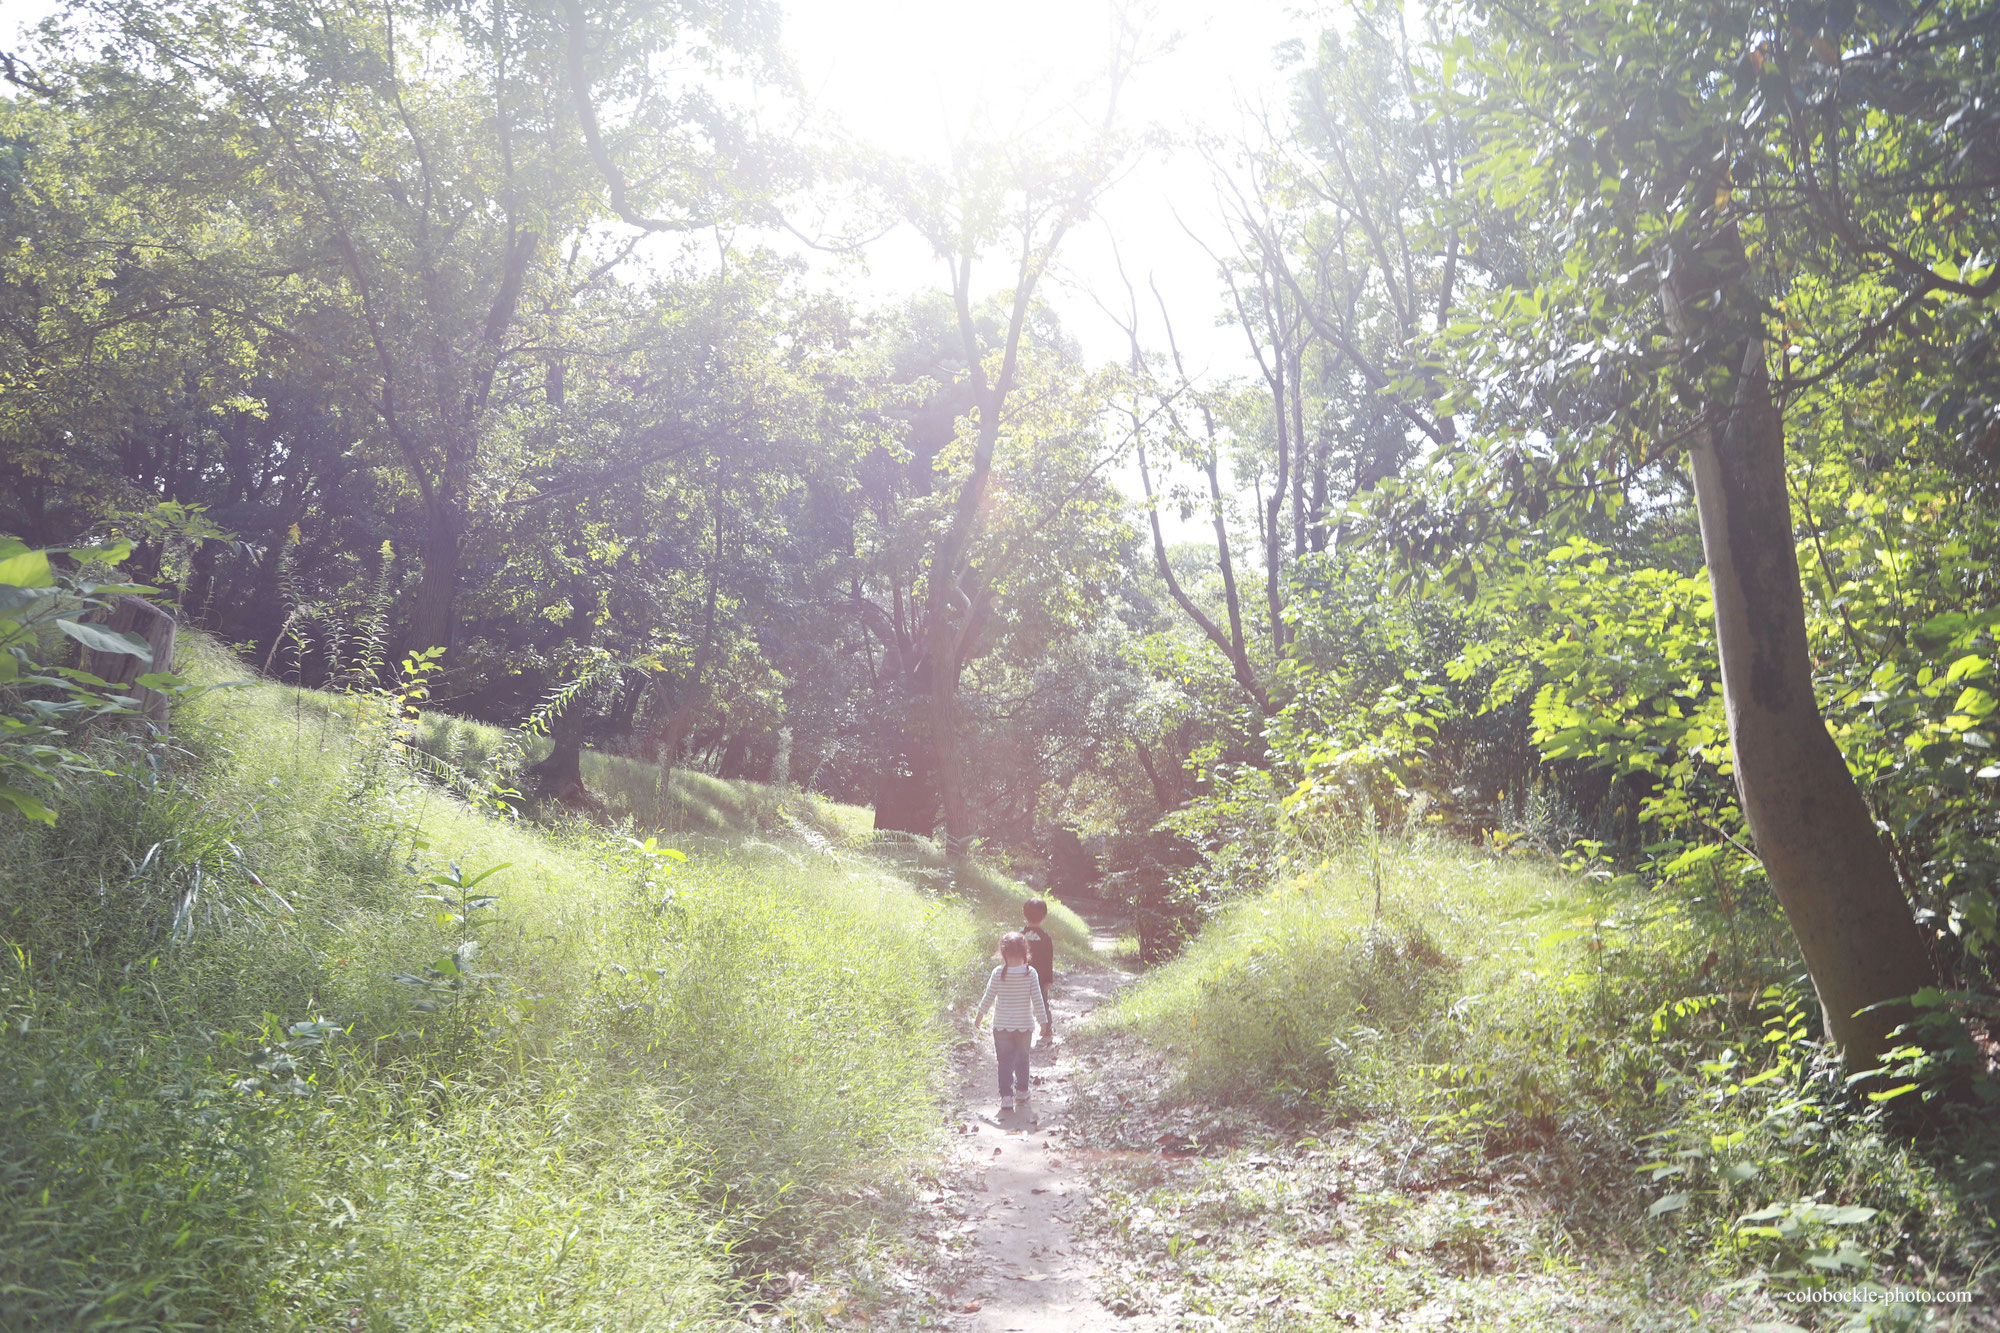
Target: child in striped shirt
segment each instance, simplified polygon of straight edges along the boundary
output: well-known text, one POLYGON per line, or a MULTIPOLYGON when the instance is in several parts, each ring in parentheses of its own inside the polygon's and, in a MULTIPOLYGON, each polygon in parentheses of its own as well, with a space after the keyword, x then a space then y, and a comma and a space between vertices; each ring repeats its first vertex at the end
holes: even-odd
POLYGON ((993 1036, 997 1061, 1001 1112, 1030 1109, 1029 1052, 1037 1019, 1045 1040, 1052 1036, 1052 1024, 1039 977, 1028 962, 1028 941, 1018 932, 1009 932, 1000 942, 1001 965, 992 970, 975 1019, 976 1028, 991 1008, 994 1012, 993 1036))

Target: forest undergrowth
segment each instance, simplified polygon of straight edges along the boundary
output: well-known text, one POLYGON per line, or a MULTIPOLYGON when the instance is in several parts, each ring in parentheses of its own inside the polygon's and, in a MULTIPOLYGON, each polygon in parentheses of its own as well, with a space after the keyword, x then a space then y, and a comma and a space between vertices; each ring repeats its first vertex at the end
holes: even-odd
POLYGON ((1285 1330, 1377 1327, 1674 1329, 1996 1328, 2000 1138, 1989 1118, 1937 1110, 1915 1136, 1887 1122, 1888 1108, 1850 1093, 1819 1037, 1810 988, 1771 902, 1658 893, 1632 880, 1423 840, 1340 855, 1222 910, 1178 957, 1151 972, 1102 1015, 1085 1048, 1113 1065, 1133 1037, 1165 1056, 1170 1077, 1107 1079, 1076 1125, 1102 1152, 1092 1220, 1105 1247, 1106 1295, 1119 1309, 1172 1313, 1180 1327, 1285 1330), (1954 1303, 1884 1302, 1892 1290, 1954 1303))
MULTIPOLYGON (((939 1133, 951 1002, 974 984, 991 933, 1027 891, 992 872, 951 880, 934 848, 911 839, 872 849, 866 814, 802 794, 593 760, 608 801, 682 811, 688 847, 633 824, 514 820, 440 790, 385 733, 384 699, 256 685, 217 691, 180 709, 168 742, 104 741, 91 753, 106 771, 67 783, 53 828, 14 822, 0 831, 0 1327, 41 1328, 672 1329, 728 1326, 779 1276, 892 1222, 939 1133)), ((212 681, 242 672, 199 642, 191 675, 212 681)))

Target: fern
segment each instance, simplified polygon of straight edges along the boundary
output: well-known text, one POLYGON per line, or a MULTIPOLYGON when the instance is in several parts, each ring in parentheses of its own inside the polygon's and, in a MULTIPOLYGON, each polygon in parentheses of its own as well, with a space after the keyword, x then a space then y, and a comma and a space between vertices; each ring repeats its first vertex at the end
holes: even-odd
POLYGON ((489 802, 513 810, 511 801, 519 797, 518 779, 526 767, 528 743, 533 739, 547 736, 553 723, 590 686, 622 667, 609 653, 597 648, 576 677, 551 689, 536 708, 516 727, 506 732, 501 743, 494 751, 488 770, 489 802))
POLYGON ((349 669, 350 680, 358 686, 379 684, 390 638, 389 615, 394 593, 394 554, 386 542, 383 547, 381 565, 367 604, 366 618, 356 637, 354 659, 349 669))
POLYGON ((293 564, 293 546, 285 545, 279 550, 277 580, 282 602, 287 612, 263 665, 262 674, 269 676, 280 649, 289 642, 293 649, 295 674, 302 678, 304 660, 311 647, 312 641, 306 627, 324 609, 317 603, 307 600, 304 587, 293 564))
POLYGON ((610 655, 599 648, 579 675, 568 682, 552 689, 533 713, 523 721, 519 729, 525 736, 542 737, 547 735, 551 725, 581 693, 619 665, 610 655))

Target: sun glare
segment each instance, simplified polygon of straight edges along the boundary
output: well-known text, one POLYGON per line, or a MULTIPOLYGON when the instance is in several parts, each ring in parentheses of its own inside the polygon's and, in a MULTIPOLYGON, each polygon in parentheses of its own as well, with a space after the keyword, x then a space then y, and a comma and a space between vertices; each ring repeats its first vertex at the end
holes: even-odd
MULTIPOLYGON (((947 4, 901 0, 808 0, 787 11, 784 39, 813 110, 859 143, 904 157, 941 162, 977 119, 988 130, 1032 136, 1054 121, 1106 66, 1114 18, 1109 0, 1032 0, 947 4)), ((1272 53, 1282 39, 1311 29, 1295 8, 1270 0, 1231 5, 1214 0, 1158 0, 1139 15, 1149 56, 1123 87, 1118 119, 1132 130, 1164 129, 1171 142, 1138 163, 1104 200, 1097 219, 1065 247, 1060 270, 1046 293, 1094 360, 1122 358, 1126 339, 1099 304, 1125 300, 1120 263, 1142 291, 1155 282, 1177 310, 1210 309, 1221 299, 1211 261, 1187 229, 1219 245, 1210 168, 1187 144, 1196 132, 1227 135, 1243 125, 1247 110, 1283 101, 1283 81, 1272 53)), ((857 286, 875 299, 892 300, 941 279, 933 258, 911 236, 874 246, 857 286)), ((1194 318, 1175 332, 1198 367, 1225 374, 1241 369, 1240 336, 1194 318)))
POLYGON ((978 116, 1006 131, 1063 103, 1104 64, 1112 22, 1108 4, 1062 0, 944 4, 897 0, 796 3, 787 15, 786 42, 801 71, 808 99, 856 137, 889 152, 920 158, 942 158, 978 116))

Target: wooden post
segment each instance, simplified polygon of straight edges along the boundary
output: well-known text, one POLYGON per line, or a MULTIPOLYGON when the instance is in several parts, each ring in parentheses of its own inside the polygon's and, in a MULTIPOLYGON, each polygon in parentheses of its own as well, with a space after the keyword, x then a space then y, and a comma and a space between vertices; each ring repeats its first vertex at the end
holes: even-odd
POLYGON ((132 684, 141 673, 172 671, 177 625, 170 613, 140 597, 126 595, 117 599, 106 627, 115 632, 128 632, 145 639, 151 649, 152 661, 150 667, 134 655, 84 651, 79 666, 105 680, 111 687, 126 686, 139 703, 141 715, 158 731, 167 730, 169 697, 158 691, 132 684))

